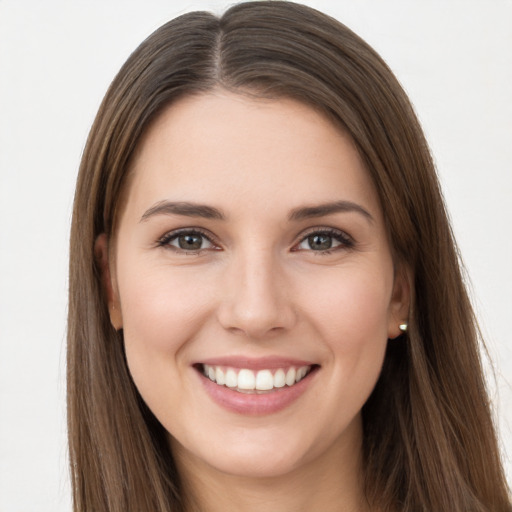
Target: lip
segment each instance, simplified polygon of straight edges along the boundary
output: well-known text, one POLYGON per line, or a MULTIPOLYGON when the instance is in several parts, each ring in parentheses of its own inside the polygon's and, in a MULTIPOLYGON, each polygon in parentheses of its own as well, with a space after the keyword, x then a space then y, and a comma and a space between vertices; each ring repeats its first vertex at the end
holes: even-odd
POLYGON ((274 357, 260 358, 256 359, 232 357, 224 357, 205 360, 194 365, 196 374, 208 395, 216 404, 229 411, 239 414, 251 416, 262 416, 276 413, 285 409, 290 406, 304 394, 312 383, 320 367, 314 363, 293 359, 274 357), (215 383, 203 375, 198 368, 202 364, 217 366, 229 366, 235 368, 245 368, 253 370, 284 368, 291 366, 312 366, 311 372, 299 382, 290 387, 279 388, 267 393, 243 393, 215 383))

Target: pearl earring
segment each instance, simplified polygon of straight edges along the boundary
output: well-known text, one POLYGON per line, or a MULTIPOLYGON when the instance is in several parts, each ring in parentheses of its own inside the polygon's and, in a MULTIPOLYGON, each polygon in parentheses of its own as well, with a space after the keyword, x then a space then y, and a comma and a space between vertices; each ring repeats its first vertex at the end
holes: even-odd
POLYGON ((403 333, 407 332, 408 328, 408 323, 406 322, 402 323, 399 326, 400 331, 403 333))

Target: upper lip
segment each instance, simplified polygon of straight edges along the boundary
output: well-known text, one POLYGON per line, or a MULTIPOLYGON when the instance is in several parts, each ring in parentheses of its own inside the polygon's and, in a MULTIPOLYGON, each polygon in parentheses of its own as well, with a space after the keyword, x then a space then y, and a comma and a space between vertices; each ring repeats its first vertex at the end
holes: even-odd
POLYGON ((268 356, 256 358, 252 357, 236 356, 227 356, 223 357, 215 357, 199 361, 194 364, 200 364, 212 366, 222 366, 235 368, 256 370, 295 367, 312 366, 316 364, 311 361, 304 360, 293 358, 277 356, 268 356))

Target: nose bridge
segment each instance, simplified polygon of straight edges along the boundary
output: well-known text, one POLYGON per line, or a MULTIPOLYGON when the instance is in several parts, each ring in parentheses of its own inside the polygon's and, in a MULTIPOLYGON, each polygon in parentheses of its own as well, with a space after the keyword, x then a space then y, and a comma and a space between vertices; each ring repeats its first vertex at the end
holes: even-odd
POLYGON ((223 293, 220 316, 220 321, 225 328, 233 331, 242 332, 250 338, 261 338, 269 333, 291 327, 294 318, 292 305, 289 300, 286 282, 281 263, 270 247, 260 248, 248 247, 239 251, 234 255, 228 271, 227 286, 223 293))

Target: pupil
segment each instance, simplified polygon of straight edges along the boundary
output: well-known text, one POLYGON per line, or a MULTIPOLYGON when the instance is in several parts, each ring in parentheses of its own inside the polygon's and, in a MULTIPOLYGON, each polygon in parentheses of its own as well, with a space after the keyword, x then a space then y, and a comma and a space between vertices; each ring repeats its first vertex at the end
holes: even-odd
POLYGON ((311 248, 317 250, 326 250, 332 247, 332 240, 331 236, 323 234, 316 234, 308 237, 308 242, 311 248))
POLYGON ((202 244, 202 238, 200 235, 188 234, 179 236, 178 242, 181 249, 196 250, 201 248, 202 244))

